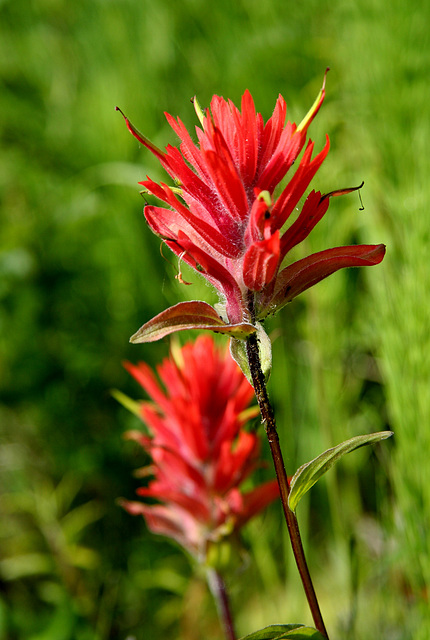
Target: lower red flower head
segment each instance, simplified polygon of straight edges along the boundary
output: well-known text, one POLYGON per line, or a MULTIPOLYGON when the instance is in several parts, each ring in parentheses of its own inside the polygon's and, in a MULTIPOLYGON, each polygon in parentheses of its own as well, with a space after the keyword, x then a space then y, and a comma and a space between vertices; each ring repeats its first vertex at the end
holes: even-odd
POLYGON ((122 501, 123 506, 131 513, 142 515, 151 531, 173 538, 199 559, 205 559, 209 544, 237 531, 252 517, 278 496, 277 481, 271 481, 245 493, 239 488, 259 463, 260 441, 258 435, 245 431, 244 426, 249 418, 258 414, 258 408, 248 407, 254 395, 252 388, 228 353, 219 350, 209 336, 200 336, 196 342, 173 350, 170 356, 157 368, 161 385, 150 368, 144 362, 137 365, 126 364, 127 369, 141 385, 151 400, 140 402, 140 415, 148 430, 147 434, 133 431, 127 435, 138 441, 152 459, 152 464, 141 473, 151 477, 147 486, 138 490, 139 496, 157 499, 157 504, 122 501))

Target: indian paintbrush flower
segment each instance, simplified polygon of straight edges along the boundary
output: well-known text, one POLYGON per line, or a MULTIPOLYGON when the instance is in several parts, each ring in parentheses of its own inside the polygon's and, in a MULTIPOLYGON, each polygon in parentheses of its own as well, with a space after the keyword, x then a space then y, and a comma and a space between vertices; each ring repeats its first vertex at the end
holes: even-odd
POLYGON ((164 311, 148 322, 131 338, 131 342, 147 342, 159 339, 174 331, 191 328, 209 329, 242 339, 262 328, 259 322, 277 311, 306 289, 343 267, 376 265, 384 258, 384 245, 361 245, 330 248, 289 264, 286 259, 291 249, 303 241, 326 212, 331 198, 354 190, 342 189, 323 194, 311 189, 296 219, 290 224, 291 217, 329 150, 328 136, 322 150, 314 155, 314 143, 310 140, 306 143, 309 126, 321 107, 325 96, 325 80, 312 107, 299 125, 286 121, 286 102, 280 94, 272 115, 265 124, 262 115, 256 112, 250 91, 244 91, 240 111, 233 103, 218 96, 212 98, 209 109, 203 112, 194 98, 194 105, 202 127, 196 127, 197 145, 181 121, 166 113, 167 120, 180 139, 179 148, 169 145, 164 152, 154 145, 125 118, 128 128, 137 139, 155 155, 174 182, 174 186, 155 182, 148 177, 141 183, 146 191, 164 202, 169 208, 147 205, 143 211, 149 226, 177 256, 203 276, 219 293, 221 302, 214 307, 202 301, 182 302, 164 311), (305 149, 294 173, 277 196, 275 190, 305 149))
POLYGON ((245 423, 259 412, 258 407, 248 407, 254 395, 252 388, 228 353, 219 350, 210 336, 199 336, 195 343, 189 343, 181 348, 174 345, 170 354, 157 369, 161 385, 147 363, 125 364, 128 370, 141 385, 151 400, 139 403, 138 413, 147 427, 147 433, 132 431, 127 436, 140 443, 152 459, 152 463, 142 471, 141 476, 152 476, 149 485, 136 491, 140 496, 156 499, 158 504, 122 501, 123 506, 131 513, 142 515, 151 531, 174 539, 200 560, 207 561, 207 555, 212 547, 234 534, 251 518, 280 494, 275 479, 244 492, 239 488, 259 464, 260 440, 256 433, 244 430, 245 423))

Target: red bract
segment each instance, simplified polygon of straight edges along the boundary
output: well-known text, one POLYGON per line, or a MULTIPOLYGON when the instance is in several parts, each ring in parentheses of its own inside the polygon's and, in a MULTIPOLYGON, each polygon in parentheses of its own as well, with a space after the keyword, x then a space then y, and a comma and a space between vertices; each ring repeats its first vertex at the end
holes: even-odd
POLYGON ((169 123, 180 138, 179 148, 168 145, 165 152, 157 148, 126 119, 128 127, 135 137, 156 155, 177 186, 172 188, 163 183, 158 184, 149 178, 141 183, 147 191, 163 201, 169 207, 145 206, 145 217, 150 227, 179 258, 197 271, 218 290, 223 303, 215 310, 204 302, 194 312, 190 302, 183 312, 180 304, 163 312, 140 329, 131 340, 135 342, 153 341, 179 329, 194 327, 219 330, 241 339, 254 332, 256 322, 275 312, 301 292, 343 267, 373 265, 382 261, 385 250, 384 245, 363 245, 331 249, 313 255, 292 265, 282 266, 290 250, 305 239, 327 210, 330 198, 354 189, 343 189, 326 194, 313 190, 309 193, 298 216, 292 224, 286 225, 328 152, 329 139, 321 151, 314 156, 314 142, 306 141, 308 128, 318 111, 325 97, 325 82, 314 104, 299 126, 286 120, 286 102, 279 96, 272 116, 264 123, 262 115, 256 112, 251 94, 245 90, 240 111, 233 103, 218 96, 213 97, 205 115, 194 101, 203 128, 196 127, 198 146, 194 142, 181 120, 166 114, 169 123), (275 189, 287 174, 303 149, 305 149, 296 170, 278 196, 274 196, 275 189), (217 318, 216 323, 209 319, 202 321, 202 311, 217 318))
POLYGON ((200 336, 196 342, 173 350, 170 356, 157 369, 163 388, 150 368, 144 362, 137 365, 125 364, 128 370, 142 386, 152 402, 145 401, 140 403, 140 414, 149 431, 149 436, 135 431, 127 435, 139 442, 152 458, 152 464, 141 473, 152 476, 148 486, 137 491, 140 496, 155 498, 160 504, 146 504, 139 502, 122 502, 130 513, 143 515, 151 531, 173 538, 198 558, 205 559, 208 545, 238 530, 245 522, 278 496, 277 481, 270 481, 244 494, 238 488, 257 466, 261 442, 256 434, 245 431, 243 426, 249 418, 258 414, 258 407, 248 408, 254 392, 229 354, 218 350, 209 336, 200 336))

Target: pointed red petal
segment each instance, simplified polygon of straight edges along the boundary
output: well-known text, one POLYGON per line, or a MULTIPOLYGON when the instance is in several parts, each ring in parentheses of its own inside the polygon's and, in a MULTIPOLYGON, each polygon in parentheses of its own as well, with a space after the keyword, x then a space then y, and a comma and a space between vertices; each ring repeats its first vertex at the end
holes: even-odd
POLYGON ((172 538, 184 547, 195 551, 201 542, 201 536, 197 523, 192 516, 182 509, 178 507, 172 506, 168 507, 164 505, 146 505, 142 503, 120 499, 118 503, 132 515, 142 515, 145 519, 148 529, 154 533, 172 538))
POLYGON ((305 142, 305 138, 296 131, 296 125, 288 121, 284 130, 282 132, 278 144, 271 157, 267 159, 267 163, 264 167, 263 161, 261 164, 262 173, 258 178, 257 183, 259 187, 272 193, 277 185, 284 177, 300 153, 305 142))
POLYGON ((277 279, 274 294, 266 308, 279 309, 302 292, 342 268, 348 267, 371 266, 381 262, 385 254, 385 245, 362 245, 338 247, 316 253, 290 265, 280 272, 277 279))
POLYGON ((243 260, 243 276, 246 287, 252 291, 259 291, 274 278, 279 263, 280 249, 280 244, 279 231, 277 231, 267 239, 253 243, 248 249, 243 260))
MULTIPOLYGON (((165 484, 153 482, 149 487, 137 488, 136 494, 142 497, 151 497, 157 499, 171 507, 173 504, 190 513, 194 519, 204 522, 209 521, 210 513, 208 507, 204 500, 200 500, 195 496, 189 495, 185 492, 172 486, 165 484)), ((203 498, 207 497, 203 493, 203 498)))
POLYGON ((272 213, 273 218, 276 222, 276 228, 281 228, 285 223, 292 212, 303 195, 312 179, 321 165, 328 153, 330 144, 328 136, 326 136, 326 143, 323 149, 311 160, 314 143, 309 141, 299 166, 297 170, 273 206, 272 213))
POLYGON ((242 495, 243 503, 242 513, 240 515, 240 526, 242 526, 252 517, 261 511, 279 496, 279 487, 276 479, 265 483, 259 486, 253 490, 242 495))
POLYGON ((281 253, 282 259, 295 246, 304 240, 315 226, 321 219, 327 211, 329 204, 329 198, 322 199, 321 193, 313 190, 309 194, 303 206, 301 213, 295 221, 284 234, 281 239, 281 253))
POLYGON ((161 162, 164 163, 166 158, 166 154, 154 144, 135 127, 125 115, 119 107, 114 108, 120 112, 124 119, 126 123, 127 128, 138 141, 147 148, 154 153, 155 156, 158 157, 161 162))
POLYGON ((180 144, 181 151, 185 159, 199 172, 200 176, 205 176, 206 172, 200 149, 195 145, 187 129, 179 117, 176 119, 169 114, 165 113, 168 122, 172 128, 180 138, 182 143, 180 144))
POLYGON ((252 184, 253 182, 257 166, 257 162, 260 142, 261 129, 257 117, 254 102, 249 90, 246 90, 242 97, 242 104, 241 102, 242 112, 241 123, 239 135, 240 163, 240 171, 242 179, 245 184, 252 184))
POLYGON ((125 362, 124 366, 127 370, 143 388, 152 400, 160 406, 164 411, 168 410, 170 404, 165 394, 162 390, 152 370, 146 363, 142 362, 137 366, 129 362, 125 362))
POLYGON ((248 205, 245 190, 227 145, 220 131, 214 129, 212 136, 215 147, 214 151, 210 149, 204 152, 206 164, 209 173, 215 190, 220 200, 230 213, 235 220, 240 221, 246 218, 248 210, 248 205))
POLYGON ((275 151, 278 147, 279 140, 283 130, 286 118, 287 106, 283 97, 279 94, 272 116, 269 119, 264 127, 261 154, 261 165, 264 167, 275 151))
MULTIPOLYGON (((194 215, 175 195, 171 189, 166 184, 162 183, 158 184, 149 179, 141 182, 151 193, 171 206, 183 220, 195 230, 207 244, 223 255, 233 258, 237 258, 242 248, 229 241, 227 237, 219 232, 211 222, 194 215)), ((155 233, 161 235, 159 231, 156 218, 151 222, 146 215, 148 222, 155 233)), ((179 219, 177 215, 172 215, 173 225, 177 227, 179 219)))

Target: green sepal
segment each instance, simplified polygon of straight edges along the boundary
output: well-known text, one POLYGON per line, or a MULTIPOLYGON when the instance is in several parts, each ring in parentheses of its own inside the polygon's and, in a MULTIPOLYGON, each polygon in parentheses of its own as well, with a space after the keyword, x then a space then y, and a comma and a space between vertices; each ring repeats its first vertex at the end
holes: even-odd
POLYGON ((375 443, 388 438, 394 434, 390 431, 385 431, 364 435, 354 437, 334 447, 327 450, 311 461, 303 465, 297 470, 292 479, 290 485, 290 492, 288 500, 288 504, 291 510, 295 511, 299 501, 312 486, 342 457, 346 454, 362 446, 375 443))
MULTIPOLYGON (((256 322, 255 326, 257 333, 258 345, 261 367, 267 383, 270 376, 272 364, 272 347, 270 339, 260 322, 256 322)), ((247 356, 246 340, 242 339, 231 338, 230 345, 230 351, 231 355, 238 365, 251 385, 253 384, 247 356)))
POLYGON ((286 640, 290 639, 295 640, 325 640, 324 636, 318 631, 316 629, 299 624, 275 624, 264 628, 250 634, 240 639, 243 640, 286 640))

